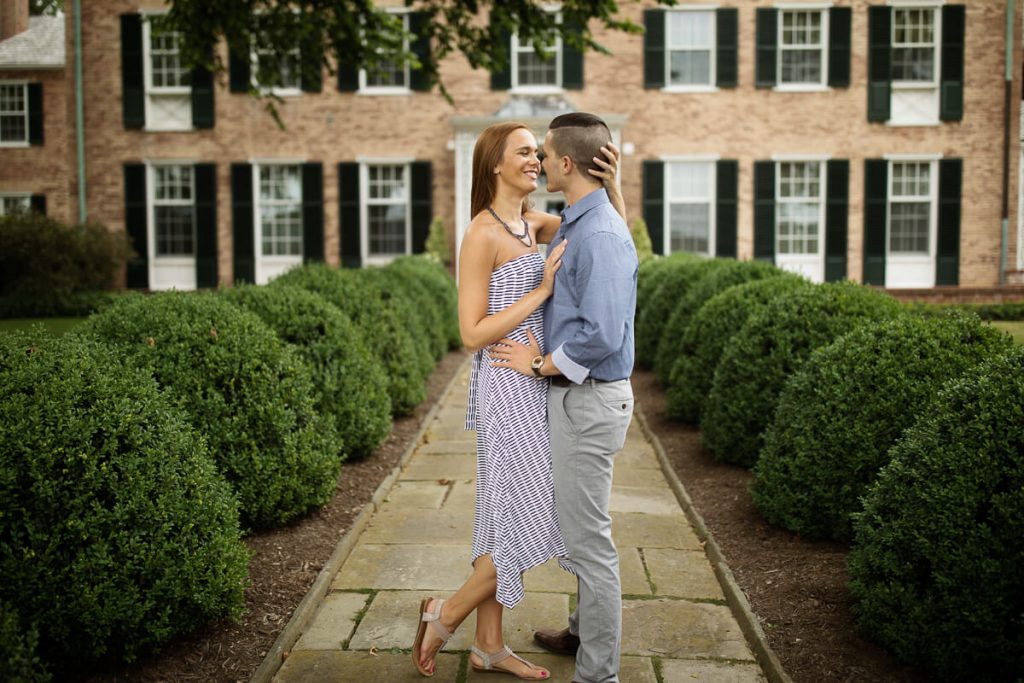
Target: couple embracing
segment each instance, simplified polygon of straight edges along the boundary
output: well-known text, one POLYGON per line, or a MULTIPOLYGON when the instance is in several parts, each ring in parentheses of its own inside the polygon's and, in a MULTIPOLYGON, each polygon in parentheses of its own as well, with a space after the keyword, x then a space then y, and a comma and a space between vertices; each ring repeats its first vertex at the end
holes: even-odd
POLYGON ((525 680, 546 680, 551 673, 517 656, 503 643, 502 610, 514 608, 524 595, 522 573, 553 558, 578 578, 578 602, 566 629, 536 632, 533 639, 548 651, 576 656, 575 682, 617 683, 621 634, 621 603, 618 555, 612 539, 609 509, 614 454, 622 448, 632 413, 633 322, 638 258, 624 219, 625 207, 617 187, 618 154, 604 121, 587 113, 570 113, 552 120, 540 152, 532 132, 522 124, 501 122, 484 130, 473 154, 472 221, 463 240, 459 264, 459 321, 465 347, 474 351, 466 427, 477 431, 477 471, 471 576, 451 598, 423 600, 412 655, 417 670, 426 677, 434 674, 436 654, 474 608, 478 619, 469 663, 477 671, 509 674, 525 680), (563 192, 568 205, 560 217, 532 210, 529 198, 543 169, 549 190, 563 192), (549 243, 547 259, 537 252, 537 243, 549 243))

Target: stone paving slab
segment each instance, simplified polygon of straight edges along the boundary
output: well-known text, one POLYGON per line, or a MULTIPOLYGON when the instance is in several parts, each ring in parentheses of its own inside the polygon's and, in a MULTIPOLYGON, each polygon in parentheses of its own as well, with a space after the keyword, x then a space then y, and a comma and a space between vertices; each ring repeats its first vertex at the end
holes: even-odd
MULTIPOLYGON (((274 683, 423 683, 424 679, 415 669, 409 653, 377 653, 345 651, 308 651, 292 652, 274 679, 274 683)), ((455 681, 461 664, 461 655, 443 653, 438 657, 436 675, 429 680, 439 683, 451 683, 455 681)))
POLYGON ((456 591, 473 572, 469 560, 472 548, 468 545, 444 546, 443 552, 436 552, 435 546, 358 543, 330 587, 334 590, 355 589, 413 589, 445 591, 456 591))
POLYGON ((435 454, 475 454, 475 441, 465 440, 433 440, 424 444, 418 449, 418 453, 426 455, 435 454))
POLYGON ((451 484, 441 484, 436 481, 407 481, 397 483, 388 494, 385 499, 388 503, 398 506, 412 508, 426 508, 439 509, 451 490, 451 484))
POLYGON ((673 658, 712 658, 753 661, 753 656, 734 617, 727 606, 707 603, 697 603, 684 600, 656 599, 652 600, 623 600, 623 626, 622 653, 627 654, 673 658))
POLYGON ((380 510, 370 521, 361 540, 368 543, 381 543, 445 545, 466 545, 472 542, 472 514, 467 515, 466 511, 444 508, 440 510, 416 509, 385 503, 380 510))
MULTIPOLYGON (((729 663, 705 661, 678 660, 664 659, 662 663, 662 673, 663 683, 761 683, 766 681, 759 668, 756 664, 729 663)), ((622 679, 624 683, 628 679, 622 679)))
POLYGON ((663 487, 667 485, 664 476, 660 470, 622 467, 615 467, 613 471, 613 486, 640 487, 646 487, 653 490, 663 487))
POLYGON ((630 512, 650 514, 675 516, 681 513, 681 509, 672 491, 664 485, 660 488, 619 486, 613 485, 609 507, 610 512, 630 512))
POLYGON ((702 549, 699 540, 680 509, 676 515, 654 515, 639 513, 622 513, 612 512, 612 535, 617 546, 622 547, 627 546, 649 548, 664 547, 682 549, 702 549))
POLYGON ((699 599, 725 601, 725 596, 704 552, 700 551, 659 548, 647 548, 644 552, 645 563, 658 595, 699 599))
POLYGON ((457 480, 474 479, 476 475, 476 469, 474 456, 468 454, 440 454, 427 457, 414 457, 402 473, 403 481, 422 480, 437 481, 443 479, 457 480))
POLYGON ((340 650, 344 641, 351 636, 355 627, 358 614, 365 608, 371 595, 364 593, 337 592, 328 594, 311 623, 292 650, 340 650))

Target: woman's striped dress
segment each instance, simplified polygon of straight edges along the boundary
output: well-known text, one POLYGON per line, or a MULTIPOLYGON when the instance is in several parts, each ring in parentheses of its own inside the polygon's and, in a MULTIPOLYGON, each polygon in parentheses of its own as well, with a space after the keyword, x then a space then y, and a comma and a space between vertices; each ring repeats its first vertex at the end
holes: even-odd
MULTIPOLYGON (((473 560, 489 553, 497 570, 497 601, 512 609, 524 596, 521 573, 554 557, 565 558, 567 551, 558 525, 546 411, 547 381, 523 375, 510 369, 492 367, 483 349, 474 355, 465 428, 477 430, 477 461, 476 502, 472 550, 473 560)), ((540 254, 532 252, 515 258, 499 267, 492 273, 489 287, 488 316, 507 308, 541 283, 545 259, 540 254)), ((539 307, 508 336, 528 344, 527 328, 531 329, 544 350, 543 307, 539 307)))

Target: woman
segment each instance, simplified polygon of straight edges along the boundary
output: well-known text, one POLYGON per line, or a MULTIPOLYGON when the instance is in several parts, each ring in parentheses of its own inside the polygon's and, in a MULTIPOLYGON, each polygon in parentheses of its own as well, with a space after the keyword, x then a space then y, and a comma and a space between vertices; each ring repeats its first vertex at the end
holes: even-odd
MULTIPOLYGON (((477 431, 477 474, 472 556, 474 573, 449 600, 428 598, 420 604, 420 621, 411 657, 421 675, 433 676, 436 654, 471 611, 477 610, 477 625, 469 662, 475 670, 505 673, 527 680, 546 680, 551 673, 518 657, 505 646, 502 635, 502 608, 513 608, 524 595, 521 573, 554 557, 565 557, 566 551, 557 521, 546 419, 546 382, 480 361, 482 349, 506 336, 527 344, 530 332, 543 349, 543 304, 550 295, 566 242, 551 250, 546 260, 537 252, 537 243, 549 243, 559 228, 559 217, 529 209, 528 195, 537 189, 541 168, 535 137, 525 125, 511 122, 492 125, 482 133, 473 151, 472 220, 463 239, 460 256, 459 313, 461 335, 467 349, 475 351, 466 426, 477 431)), ((601 149, 609 160, 594 159, 604 172, 591 172, 602 179, 618 211, 625 212, 615 181, 618 149, 601 149)))

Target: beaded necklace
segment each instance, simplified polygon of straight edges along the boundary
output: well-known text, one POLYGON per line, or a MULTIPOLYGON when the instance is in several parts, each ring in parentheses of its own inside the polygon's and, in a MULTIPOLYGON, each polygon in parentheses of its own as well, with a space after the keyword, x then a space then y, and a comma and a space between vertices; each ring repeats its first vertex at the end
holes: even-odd
POLYGON ((524 228, 523 234, 519 234, 513 231, 511 227, 496 214, 492 207, 486 207, 491 216, 500 223, 509 234, 521 242, 526 238, 525 246, 529 248, 533 246, 533 241, 530 235, 527 221, 521 215, 521 218, 524 228))

